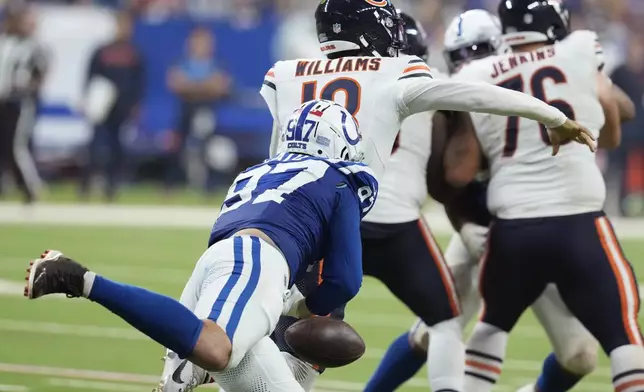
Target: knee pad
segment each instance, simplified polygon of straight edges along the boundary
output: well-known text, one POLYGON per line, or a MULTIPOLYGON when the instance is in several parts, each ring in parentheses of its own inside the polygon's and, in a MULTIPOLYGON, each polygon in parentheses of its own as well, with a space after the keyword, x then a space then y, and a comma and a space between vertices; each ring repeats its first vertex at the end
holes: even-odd
POLYGON ((598 345, 596 341, 592 340, 584 339, 584 341, 573 342, 572 346, 565 349, 563 353, 556 353, 557 358, 563 368, 576 375, 583 376, 587 375, 593 372, 597 366, 598 356, 598 345))

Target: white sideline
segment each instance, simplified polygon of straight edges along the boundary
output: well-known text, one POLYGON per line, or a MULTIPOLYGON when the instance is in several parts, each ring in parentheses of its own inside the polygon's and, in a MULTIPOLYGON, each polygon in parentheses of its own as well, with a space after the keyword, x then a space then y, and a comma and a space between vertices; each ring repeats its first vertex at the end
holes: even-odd
MULTIPOLYGON (((0 373, 24 374, 51 377, 56 377, 48 381, 50 385, 64 386, 74 388, 92 389, 109 390, 116 390, 109 387, 120 385, 125 385, 131 388, 135 386, 127 384, 142 384, 155 385, 159 380, 158 376, 111 372, 52 367, 31 365, 0 363, 0 373), (87 380, 101 381, 99 383, 82 383, 64 380, 64 379, 87 380), (117 385, 115 382, 126 383, 117 385), (104 388, 96 388, 100 386, 104 388)), ((345 392, 362 391, 364 387, 363 383, 333 380, 326 380, 323 375, 316 383, 316 388, 313 392, 345 392)), ((406 383, 406 387, 427 389, 428 385, 426 380, 421 378, 415 378, 406 383)), ((516 389, 505 385, 497 385, 494 391, 505 392, 513 391, 516 389)), ((215 385, 205 385, 199 388, 217 389, 215 385)), ((16 391, 25 391, 28 389, 16 389, 16 391)), ((135 391, 128 388, 127 391, 135 391)))
MULTIPOLYGON (((0 319, 0 331, 18 332, 61 335, 91 338, 132 340, 150 341, 150 339, 133 328, 117 327, 104 327, 91 325, 65 324, 25 320, 0 319)), ((539 369, 542 364, 536 361, 512 359, 507 359, 504 363, 504 368, 517 371, 534 371, 539 369)), ((364 359, 380 360, 384 354, 386 350, 382 348, 373 347, 369 347, 364 355, 364 359)), ((598 367, 593 374, 603 376, 610 376, 610 369, 606 367, 598 367)), ((542 338, 544 333, 537 327, 526 328, 521 327, 516 329, 519 332, 524 329, 533 330, 540 333, 542 338)), ((522 333, 519 333, 515 335, 522 337, 522 333)))
POLYGON ((0 392, 26 392, 30 389, 26 387, 21 385, 14 385, 0 384, 0 392))
MULTIPOLYGON (((148 206, 105 205, 39 204, 31 206, 25 206, 19 203, 1 202, 0 207, 0 223, 9 224, 46 224, 69 225, 130 227, 161 227, 184 228, 210 228, 218 215, 218 207, 148 206)), ((611 220, 620 238, 632 238, 639 239, 644 238, 644 219, 627 219, 615 217, 611 220)), ((451 234, 453 230, 440 205, 435 205, 425 211, 425 216, 435 234, 451 234)))
MULTIPOLYGON (((139 386, 155 385, 158 381, 158 376, 136 374, 64 368, 31 365, 0 363, 0 373, 24 374, 51 377, 48 381, 48 385, 89 390, 122 391, 133 392, 140 391, 139 386)), ((315 392, 345 392, 362 391, 364 387, 363 383, 324 379, 324 375, 316 384, 315 392)), ((511 392, 516 390, 517 386, 527 384, 534 379, 518 377, 505 381, 510 381, 515 386, 510 386, 506 384, 497 384, 494 390, 500 392, 511 392)), ((585 392, 603 392, 611 388, 608 383, 585 382, 585 392)), ((427 380, 421 377, 417 377, 410 380, 404 386, 427 390, 427 380)), ((7 391, 26 392, 28 388, 21 386, 6 385, 0 387, 0 391, 7 391)), ((522 370, 535 371, 539 369, 540 363, 527 361, 530 362, 530 367, 522 370)), ((216 385, 204 385, 200 388, 216 389, 216 385)))
MULTIPOLYGON (((73 387, 78 388, 82 386, 88 389, 117 390, 119 389, 107 389, 111 386, 125 385, 123 384, 116 384, 112 382, 120 382, 132 384, 146 384, 153 385, 157 384, 159 380, 158 376, 111 372, 40 366, 4 363, 0 363, 0 373, 26 374, 53 377, 57 378, 49 380, 50 385, 73 387), (91 388, 90 383, 82 383, 61 379, 65 378, 81 380, 90 380, 103 381, 99 384, 94 383, 94 387, 101 386, 105 388, 91 388)), ((361 383, 319 379, 317 384, 321 389, 315 389, 316 392, 332 391, 336 392, 353 391, 361 391, 363 387, 361 383)), ((199 388, 217 389, 216 385, 205 385, 199 388)), ((130 388, 120 390, 127 391, 137 391, 140 389, 129 389, 134 386, 130 384, 130 388)))

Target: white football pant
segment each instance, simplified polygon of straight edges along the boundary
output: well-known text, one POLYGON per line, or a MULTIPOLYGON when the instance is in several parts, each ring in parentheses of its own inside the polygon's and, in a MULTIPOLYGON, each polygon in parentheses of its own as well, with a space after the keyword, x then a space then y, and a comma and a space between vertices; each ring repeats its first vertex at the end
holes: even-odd
POLYGON ((212 245, 201 257, 183 291, 180 302, 191 310, 201 319, 212 319, 226 332, 232 343, 232 354, 226 370, 211 374, 217 383, 230 392, 279 391, 297 391, 301 390, 276 345, 267 337, 273 332, 281 315, 289 281, 289 268, 283 254, 260 238, 253 236, 235 236, 212 245), (246 380, 236 379, 247 377, 252 374, 252 379, 246 380), (264 386, 258 390, 252 385, 264 386))

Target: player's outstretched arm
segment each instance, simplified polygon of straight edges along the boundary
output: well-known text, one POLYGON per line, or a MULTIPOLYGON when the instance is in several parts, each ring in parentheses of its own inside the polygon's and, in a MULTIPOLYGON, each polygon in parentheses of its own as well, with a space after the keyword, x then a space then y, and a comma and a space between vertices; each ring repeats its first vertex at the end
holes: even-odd
POLYGON ((329 230, 327 245, 322 272, 322 284, 306 298, 306 305, 313 315, 326 315, 350 301, 358 292, 362 283, 362 253, 360 231, 360 219, 361 215, 359 202, 350 187, 340 188, 338 203, 329 230))
POLYGON ((618 147, 621 143, 622 130, 621 128, 620 109, 616 98, 613 91, 613 85, 609 78, 601 72, 598 72, 596 80, 598 96, 598 99, 602 107, 605 117, 605 122, 598 139, 598 147, 606 149, 612 149, 618 147))
POLYGON ((553 155, 557 153, 561 143, 571 140, 588 145, 592 152, 596 150, 594 139, 589 131, 575 122, 569 119, 559 110, 529 95, 485 83, 477 83, 452 80, 423 79, 420 80, 407 79, 399 82, 401 87, 399 99, 401 103, 400 111, 403 117, 420 112, 436 110, 448 110, 477 112, 508 116, 518 116, 538 121, 551 130, 551 141, 553 145, 553 155))
POLYGON ((612 89, 613 96, 617 103, 619 110, 620 115, 620 119, 622 123, 626 122, 631 121, 635 118, 636 114, 636 108, 634 103, 623 90, 619 87, 613 84, 612 89))

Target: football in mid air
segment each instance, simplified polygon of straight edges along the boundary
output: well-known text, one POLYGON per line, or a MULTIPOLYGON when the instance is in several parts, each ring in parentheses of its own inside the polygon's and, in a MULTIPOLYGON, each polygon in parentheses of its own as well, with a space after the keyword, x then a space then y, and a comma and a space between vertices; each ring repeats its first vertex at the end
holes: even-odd
POLYGON ((285 330, 285 341, 300 358, 310 363, 327 368, 333 368, 345 366, 359 359, 365 352, 365 343, 358 333, 346 322, 328 317, 312 317, 297 321, 285 330))

